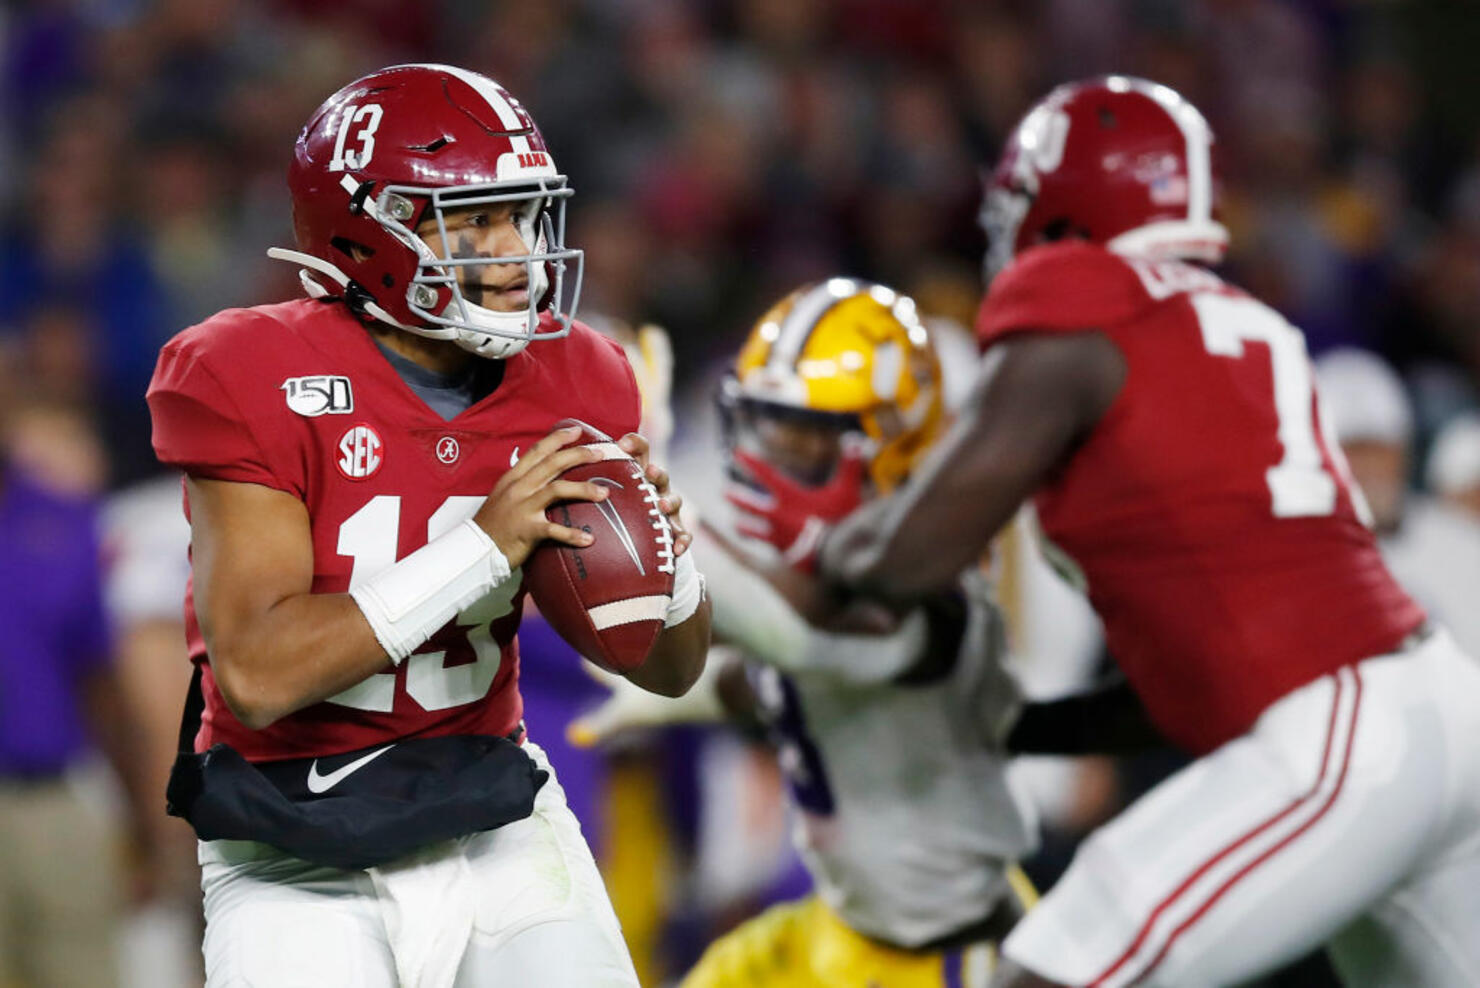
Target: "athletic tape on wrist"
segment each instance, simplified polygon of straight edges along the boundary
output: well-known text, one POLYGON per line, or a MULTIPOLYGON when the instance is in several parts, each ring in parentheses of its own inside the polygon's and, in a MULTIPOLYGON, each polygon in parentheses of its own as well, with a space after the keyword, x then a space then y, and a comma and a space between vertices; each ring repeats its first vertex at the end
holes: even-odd
POLYGON ((670 628, 687 620, 693 615, 704 598, 705 586, 703 574, 698 571, 693 559, 692 548, 675 559, 675 580, 673 594, 665 616, 664 627, 670 628))
POLYGON ((470 518, 393 565, 349 591, 388 655, 396 665, 463 609, 511 578, 509 563, 492 539, 470 518))

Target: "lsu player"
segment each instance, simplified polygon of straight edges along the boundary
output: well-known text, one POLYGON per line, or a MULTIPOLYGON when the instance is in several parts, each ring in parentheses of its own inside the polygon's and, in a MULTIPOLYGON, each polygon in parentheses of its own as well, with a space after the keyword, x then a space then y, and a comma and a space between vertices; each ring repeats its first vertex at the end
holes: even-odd
MULTIPOLYGON (((776 744, 796 812, 794 839, 817 889, 808 899, 775 907, 716 941, 682 982, 683 988, 846 988, 984 985, 991 971, 993 945, 1020 916, 1031 890, 1013 862, 1035 847, 1034 828, 1007 787, 1001 738, 1018 703, 1015 687, 1000 665, 1004 649, 1002 622, 977 572, 909 612, 892 628, 826 629, 810 626, 766 574, 787 567, 785 553, 759 559, 709 530, 700 530, 717 637, 753 660, 748 671, 711 659, 704 682, 680 702, 625 694, 627 723, 719 714, 718 693, 732 714, 759 716, 776 744)), ((939 359, 910 299, 880 285, 839 278, 793 291, 753 328, 721 396, 738 498, 785 497, 794 486, 833 494, 855 505, 859 496, 894 489, 941 430, 944 416, 939 359)))
MULTIPOLYGON (((200 835, 210 985, 635 986, 637 982, 599 874, 543 752, 525 737, 519 688, 520 565, 541 539, 588 545, 589 535, 549 523, 544 508, 556 499, 601 500, 599 488, 558 479, 564 469, 599 457, 553 424, 570 415, 594 424, 641 458, 638 389, 621 350, 558 309, 577 294, 580 253, 563 243, 566 185, 527 111, 491 79, 453 66, 404 64, 350 83, 316 110, 298 140, 289 172, 298 249, 269 252, 299 265, 309 299, 222 312, 165 345, 149 393, 158 458, 184 471, 194 568, 185 606, 198 718, 187 715, 169 799, 200 835)), ((708 642, 708 609, 691 556, 682 555, 664 629, 632 683, 679 695, 697 678, 708 642)), ((651 464, 648 474, 666 495, 666 478, 651 464)))
POLYGON ((1449 986, 1480 984, 1480 670, 1428 619, 1386 570, 1316 393, 1302 335, 1277 313, 1203 267, 1221 258, 1228 236, 1214 217, 1213 139, 1201 113, 1168 87, 1118 75, 1060 87, 1033 108, 1012 134, 986 196, 990 285, 977 324, 987 370, 949 435, 894 496, 866 506, 820 538, 820 573, 832 586, 902 603, 946 587, 1030 495, 1048 539, 1079 566, 1117 662, 1164 734, 1197 758, 1087 839, 1065 876, 1005 942, 1002 986, 1224 985, 1249 980, 1325 942, 1342 977, 1360 985, 1449 986))

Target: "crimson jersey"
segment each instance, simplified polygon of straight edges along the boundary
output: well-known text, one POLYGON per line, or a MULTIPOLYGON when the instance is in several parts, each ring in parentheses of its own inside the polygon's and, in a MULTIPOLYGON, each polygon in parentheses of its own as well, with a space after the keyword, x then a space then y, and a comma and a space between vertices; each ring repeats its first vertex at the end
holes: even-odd
MULTIPOLYGON (((226 311, 179 334, 164 347, 148 393, 157 457, 193 476, 264 485, 302 499, 309 513, 314 551, 313 593, 343 593, 472 515, 516 457, 570 415, 614 436, 637 430, 640 404, 635 380, 619 346, 577 322, 565 339, 538 342, 506 361, 503 380, 493 393, 446 422, 411 391, 348 309, 338 302, 303 301, 226 311)), ((413 736, 510 733, 521 719, 516 632, 523 596, 493 593, 463 611, 398 667, 390 665, 349 690, 256 731, 244 727, 226 707, 209 669, 209 658, 188 590, 185 621, 191 658, 202 663, 205 707, 196 750, 224 741, 253 761, 318 756, 413 736)))
POLYGON ((1105 624, 1108 647, 1167 738, 1198 754, 1246 731, 1266 706, 1293 689, 1348 663, 1392 650, 1425 619, 1421 610, 1394 581, 1382 561, 1338 448, 1323 423, 1302 335, 1277 313, 1201 268, 1181 263, 1123 259, 1096 245, 1075 241, 1027 250, 993 282, 977 321, 983 348, 1015 333, 1100 330, 1122 351, 1128 371, 1122 390, 1091 435, 1034 499, 1045 534, 1081 568, 1092 604, 1105 624))

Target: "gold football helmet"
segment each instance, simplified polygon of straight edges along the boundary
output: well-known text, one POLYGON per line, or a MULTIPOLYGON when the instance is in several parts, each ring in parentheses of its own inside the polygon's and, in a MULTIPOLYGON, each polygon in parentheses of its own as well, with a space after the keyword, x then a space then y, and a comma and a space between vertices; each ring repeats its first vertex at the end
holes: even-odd
POLYGON ((851 438, 860 439, 874 489, 885 494, 903 481, 920 455, 938 435, 944 419, 940 365, 928 331, 919 318, 913 300, 879 284, 845 278, 835 278, 796 289, 770 309, 753 328, 721 393, 732 445, 751 446, 751 451, 804 484, 821 485, 830 478, 851 438))

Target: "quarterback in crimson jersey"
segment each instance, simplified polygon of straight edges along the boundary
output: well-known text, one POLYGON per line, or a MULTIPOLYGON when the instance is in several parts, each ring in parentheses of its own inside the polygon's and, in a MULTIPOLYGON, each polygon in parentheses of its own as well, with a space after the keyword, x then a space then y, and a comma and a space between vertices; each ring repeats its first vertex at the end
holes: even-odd
MULTIPOLYGON (((571 194, 527 112, 493 80, 452 66, 406 65, 382 70, 348 85, 316 111, 298 140, 289 174, 298 249, 269 252, 301 266, 307 300, 222 312, 166 344, 149 391, 158 458, 185 471, 194 573, 186 604, 190 655, 199 668, 200 727, 171 780, 171 811, 190 819, 201 838, 210 984, 439 985, 637 985, 594 862, 541 750, 523 736, 516 632, 523 600, 519 566, 542 539, 587 546, 592 535, 547 521, 544 509, 559 499, 602 500, 600 485, 561 480, 564 470, 611 455, 646 456, 637 385, 621 350, 559 309, 578 293, 580 253, 564 245, 564 200, 571 194), (572 444, 580 430, 552 428, 571 416, 619 438, 620 454, 572 444)), ((644 688, 677 696, 699 676, 708 639, 708 606, 683 533, 663 631, 630 680, 644 688)), ((667 516, 679 507, 660 468, 645 467, 667 516)))
MULTIPOLYGON (((303 300, 245 310, 228 310, 179 335, 165 346, 150 393, 158 457, 196 477, 259 485, 291 495, 305 504, 313 545, 313 593, 338 594, 470 517, 521 450, 531 449, 561 417, 575 416, 614 436, 637 431, 640 398, 620 346, 576 322, 568 338, 503 359, 503 379, 491 395, 446 421, 408 387, 357 318, 338 301, 303 300)), ((489 597, 440 629, 399 668, 390 665, 341 692, 253 730, 237 718, 217 687, 190 591, 187 597, 187 633, 191 656, 204 664, 202 733, 196 748, 223 741, 254 761, 334 754, 410 736, 441 734, 508 734, 519 725, 517 630, 522 591, 489 597)))
POLYGON ((990 289, 978 319, 984 373, 955 427, 898 494, 859 510, 820 539, 819 573, 839 587, 904 601, 951 582, 1029 496, 1054 553, 1079 576, 1105 624, 1109 648, 1164 734, 1199 758, 1089 837, 1066 875, 1004 943, 999 985, 1220 985, 1246 981, 1326 942, 1341 974, 1354 983, 1437 986, 1480 983, 1480 671, 1392 580, 1361 517, 1365 510, 1320 408, 1302 335, 1278 314, 1195 263, 1220 260, 1228 236, 1215 220, 1211 133, 1199 112, 1166 86, 1115 76, 1061 87, 1033 108, 1014 133, 986 194, 990 289))

